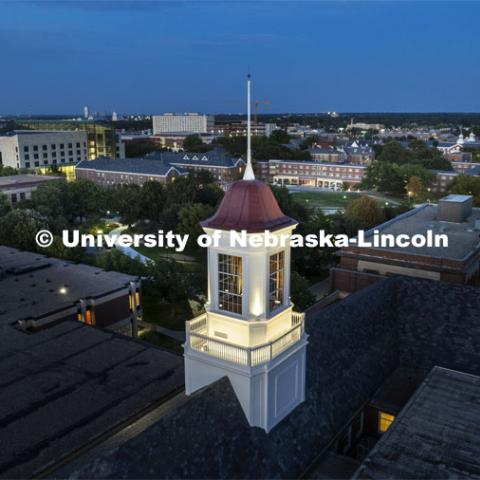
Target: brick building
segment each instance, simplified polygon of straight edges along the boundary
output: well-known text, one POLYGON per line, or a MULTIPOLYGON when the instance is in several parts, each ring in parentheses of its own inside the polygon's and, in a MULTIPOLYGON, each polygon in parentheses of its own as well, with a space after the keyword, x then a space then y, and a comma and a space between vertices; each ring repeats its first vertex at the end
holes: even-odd
POLYGON ((140 278, 112 271, 107 272, 99 268, 48 257, 35 253, 21 251, 0 245, 0 289, 3 298, 0 313, 0 323, 16 321, 17 327, 23 331, 32 332, 49 328, 53 325, 68 321, 77 321, 131 336, 136 336, 137 328, 137 317, 141 315, 140 278))
POLYGON ((411 246, 406 248, 393 247, 383 248, 349 246, 339 250, 340 260, 339 267, 331 270, 331 285, 333 290, 355 291, 377 281, 385 276, 402 275, 454 283, 480 285, 480 208, 472 208, 472 196, 450 195, 439 201, 438 205, 428 204, 420 206, 366 232, 366 240, 371 239, 374 229, 383 234, 426 234, 427 231, 448 236, 448 247, 426 247, 416 248, 411 246))
POLYGON ((257 162, 255 167, 257 176, 268 183, 283 185, 303 185, 341 190, 345 183, 351 185, 359 184, 364 177, 367 166, 348 163, 324 163, 313 161, 277 160, 270 160, 267 162, 257 162))
POLYGON ((107 158, 100 158, 93 161, 85 161, 77 165, 76 174, 78 178, 87 178, 99 184, 107 186, 117 184, 124 184, 131 183, 142 184, 148 181, 157 181, 161 183, 171 183, 177 176, 187 175, 189 171, 209 171, 220 185, 226 185, 239 177, 243 171, 245 162, 241 158, 235 159, 219 149, 204 153, 179 153, 155 151, 142 158, 130 158, 118 160, 114 160, 107 158))

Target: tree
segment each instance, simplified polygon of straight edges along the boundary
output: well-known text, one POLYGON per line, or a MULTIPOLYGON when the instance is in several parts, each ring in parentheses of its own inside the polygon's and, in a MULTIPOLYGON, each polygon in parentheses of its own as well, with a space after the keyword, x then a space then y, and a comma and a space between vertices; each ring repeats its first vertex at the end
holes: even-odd
POLYGON ((135 213, 139 219, 147 220, 157 222, 160 220, 162 211, 166 201, 166 193, 162 184, 156 181, 146 181, 140 189, 134 193, 138 196, 138 204, 135 209, 135 213))
POLYGON ((200 221, 204 220, 211 216, 214 212, 214 208, 212 206, 198 203, 182 208, 178 211, 178 222, 177 229, 180 234, 188 234, 190 239, 189 245, 192 247, 196 247, 197 245, 196 241, 198 236, 204 233, 200 225, 200 221))
POLYGON ((304 206, 299 203, 294 201, 293 197, 285 186, 272 186, 271 189, 275 197, 280 208, 284 214, 293 218, 301 223, 307 220, 309 215, 307 210, 304 206))
POLYGON ((421 178, 415 175, 412 175, 407 183, 405 189, 409 196, 417 199, 421 197, 423 195, 424 191, 424 187, 421 178))
POLYGON ((14 168, 9 166, 4 166, 0 165, 0 176, 7 176, 16 175, 20 172, 14 168))
POLYGON ((363 196, 352 201, 347 205, 345 213, 346 219, 354 225, 356 229, 369 229, 382 223, 385 218, 383 210, 380 207, 377 201, 370 197, 366 196, 363 196))
POLYGON ((474 196, 474 200, 475 206, 480 207, 480 177, 475 177, 463 174, 456 177, 449 187, 449 192, 455 194, 459 194, 470 195, 474 196))
POLYGON ((389 162, 381 161, 376 161, 367 167, 364 179, 361 184, 361 189, 368 190, 372 190, 374 189, 383 192, 395 193, 399 194, 404 192, 404 184, 398 165, 389 162))
POLYGON ((292 302, 294 303, 294 307, 296 311, 303 311, 314 303, 315 299, 314 295, 308 290, 309 286, 309 282, 297 272, 293 271, 291 274, 291 288, 290 290, 292 302))
POLYGON ((212 147, 203 143, 203 142, 199 135, 194 134, 187 136, 184 140, 183 145, 183 149, 188 152, 206 152, 212 149, 212 147))
POLYGON ((122 222, 130 226, 139 220, 140 214, 141 186, 134 184, 126 184, 124 185, 117 185, 110 190, 109 195, 111 202, 110 204, 113 210, 118 212, 121 218, 122 222))
POLYGON ((1 218, 0 216, 0 244, 7 245, 21 249, 33 251, 37 250, 37 245, 35 241, 35 237, 38 231, 44 229, 48 229, 48 223, 46 218, 34 210, 20 209, 13 209, 1 218))
POLYGON ((79 178, 74 182, 68 183, 66 205, 67 218, 71 221, 78 221, 83 224, 89 217, 98 217, 102 215, 102 212, 105 208, 105 199, 104 190, 92 181, 83 178, 79 178))
POLYGON ((127 158, 134 157, 142 157, 152 152, 157 150, 161 150, 155 143, 148 139, 143 139, 141 140, 135 140, 129 141, 125 143, 125 154, 127 158))
POLYGON ((313 136, 308 136, 302 141, 300 145, 300 149, 305 150, 311 148, 316 144, 318 144, 320 140, 318 136, 319 135, 311 135, 313 136))
POLYGON ((376 161, 371 164, 367 169, 364 179, 361 184, 361 188, 366 190, 373 189, 383 192, 401 195, 405 194, 405 186, 412 176, 418 176, 421 180, 424 187, 431 185, 435 177, 434 173, 417 164, 410 163, 399 165, 393 163, 376 161))
POLYGON ((397 141, 391 141, 384 145, 382 150, 380 154, 377 158, 379 162, 385 162, 399 164, 409 163, 412 159, 411 153, 406 149, 397 141))
POLYGON ((270 136, 269 139, 270 142, 281 144, 285 144, 289 143, 291 138, 289 134, 284 130, 282 130, 278 129, 273 131, 270 136))
POLYGON ((173 261, 159 261, 148 264, 147 268, 148 272, 143 283, 145 293, 146 293, 173 305, 180 304, 196 294, 195 287, 196 283, 192 279, 193 275, 188 273, 180 263, 173 261))
POLYGON ((0 217, 6 215, 11 209, 11 205, 8 199, 7 195, 2 192, 0 192, 0 217))
POLYGON ((52 219, 60 217, 64 217, 68 214, 67 210, 68 186, 66 181, 59 180, 54 182, 48 182, 40 186, 32 192, 31 199, 32 207, 45 216, 52 219))

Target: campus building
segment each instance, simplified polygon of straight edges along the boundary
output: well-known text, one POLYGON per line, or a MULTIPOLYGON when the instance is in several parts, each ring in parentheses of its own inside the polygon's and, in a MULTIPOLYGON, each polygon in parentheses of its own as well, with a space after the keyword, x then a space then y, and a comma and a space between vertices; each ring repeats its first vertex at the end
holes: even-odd
MULTIPOLYGON (((289 297, 290 249, 257 246, 235 249, 224 241, 227 230, 247 230, 249 238, 268 229, 275 235, 295 230, 296 222, 282 213, 268 185, 254 179, 249 148, 244 179, 231 185, 216 213, 201 223, 205 231, 220 230, 220 242, 208 250, 208 300, 205 315, 187 322, 184 357, 110 331, 108 326, 68 317, 67 307, 77 307, 77 316, 83 313, 76 300, 101 290, 114 279, 118 289, 127 276, 95 270, 86 277, 83 267, 59 260, 53 267, 45 257, 9 249, 0 253, 0 285, 12 294, 0 308, 0 366, 2 389, 0 400, 0 476, 7 478, 348 478, 474 478, 480 470, 480 336, 480 301, 479 288, 402 275, 381 280, 325 308, 315 305, 304 314, 293 311, 289 297), (52 301, 57 322, 34 318, 52 301)), ((459 257, 475 242, 456 225, 466 226, 474 215, 468 198, 451 198, 432 212, 451 227, 454 243, 448 253, 459 257)), ((436 219, 420 217, 433 211, 424 209, 413 214, 415 231, 436 219)), ((110 299, 103 314, 110 319, 117 310, 110 299)), ((130 309, 138 306, 129 289, 130 309)))
POLYGON ((143 158, 130 158, 115 160, 108 158, 99 158, 95 160, 82 162, 76 166, 76 179, 84 178, 103 186, 110 186, 124 184, 136 184, 141 185, 148 181, 156 181, 160 183, 171 183, 177 177, 185 173, 170 165, 156 159, 145 157, 143 158))
POLYGON ((130 158, 119 160, 114 160, 107 158, 100 158, 94 161, 83 162, 76 167, 77 178, 87 178, 102 185, 109 185, 131 183, 141 184, 152 180, 164 183, 170 183, 177 177, 181 175, 187 175, 189 171, 209 171, 220 185, 225 185, 239 178, 243 172, 245 163, 241 158, 236 159, 228 155, 222 150, 213 150, 205 153, 195 153, 185 152, 179 153, 155 151, 142 158, 130 158))
POLYGON ((377 281, 385 276, 402 275, 451 283, 480 285, 480 208, 472 208, 473 197, 464 195, 449 195, 435 204, 424 204, 376 227, 366 232, 366 241, 371 240, 375 230, 383 234, 401 235, 427 234, 429 230, 436 234, 445 234, 448 238, 448 246, 438 247, 425 246, 418 248, 411 246, 404 248, 393 246, 384 248, 351 246, 340 249, 340 265, 331 271, 331 289, 351 292, 377 281))
MULTIPOLYGON (((226 124, 218 124, 213 127, 213 135, 220 137, 243 137, 247 136, 247 122, 233 122, 226 124)), ((251 135, 254 137, 269 137, 273 131, 279 128, 275 123, 257 123, 259 122, 251 124, 251 135)))
POLYGON ((0 136, 0 164, 17 169, 47 169, 53 167, 64 167, 74 165, 88 158, 87 137, 86 132, 77 130, 63 131, 17 130, 0 136))
POLYGON ((375 157, 373 148, 368 145, 362 145, 354 141, 351 145, 343 147, 325 146, 318 146, 309 150, 311 156, 314 161, 324 163, 348 163, 362 165, 370 165, 375 157))
POLYGON ((257 162, 255 167, 258 177, 267 182, 279 185, 302 185, 340 190, 346 185, 357 185, 363 180, 367 166, 347 163, 324 163, 313 161, 277 160, 270 160, 267 162, 257 162))
POLYGON ((306 356, 305 401, 268 432, 250 425, 228 374, 188 397, 183 392, 183 358, 91 325, 68 321, 28 334, 16 328, 14 322, 3 322, 1 369, 5 383, 0 400, 2 422, 0 472, 4 477, 105 478, 350 478, 358 472, 378 471, 373 478, 410 478, 401 471, 425 472, 425 478, 456 477, 459 471, 473 475, 480 467, 478 456, 480 350, 479 339, 471 333, 480 329, 478 288, 413 278, 388 278, 324 309, 307 311, 305 329, 309 336, 306 356), (423 448, 428 433, 429 449, 423 448))
POLYGON ((24 332, 32 332, 48 328, 59 323, 70 321, 78 321, 89 325, 93 325, 130 336, 137 336, 137 318, 141 316, 140 278, 116 272, 107 272, 95 267, 74 263, 59 259, 46 257, 40 254, 21 251, 0 245, 0 289, 3 298, 0 313, 0 322, 15 322, 15 327, 24 332))
POLYGON ((26 127, 34 130, 51 131, 84 131, 87 135, 87 154, 86 158, 90 160, 103 156, 115 159, 121 158, 125 158, 125 144, 121 141, 120 136, 114 129, 104 124, 91 121, 84 121, 80 122, 76 121, 60 120, 56 121, 52 120, 23 120, 19 123, 26 127))
POLYGON ((62 180, 63 177, 42 175, 21 174, 17 175, 7 176, 0 177, 0 192, 3 192, 11 203, 14 204, 21 201, 30 199, 32 191, 36 190, 39 186, 54 181, 62 180))
POLYGON ((153 115, 152 120, 153 134, 156 135, 164 133, 178 133, 182 132, 195 133, 211 133, 214 125, 214 116, 196 113, 186 113, 182 114, 170 113, 166 113, 162 115, 153 115))

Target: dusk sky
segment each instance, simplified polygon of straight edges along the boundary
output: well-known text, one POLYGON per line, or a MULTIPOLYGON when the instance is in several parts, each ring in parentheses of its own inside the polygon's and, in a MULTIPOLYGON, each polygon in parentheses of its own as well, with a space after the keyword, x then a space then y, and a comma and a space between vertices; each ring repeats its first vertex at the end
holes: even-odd
POLYGON ((84 105, 97 112, 146 113, 201 111, 215 113, 236 113, 244 111, 245 75, 250 68, 254 81, 254 98, 272 100, 272 105, 263 108, 262 112, 387 111, 480 111, 480 2, 453 2, 381 2, 259 1, 255 2, 209 1, 169 2, 66 2, 0 2, 0 114, 81 114, 84 105))

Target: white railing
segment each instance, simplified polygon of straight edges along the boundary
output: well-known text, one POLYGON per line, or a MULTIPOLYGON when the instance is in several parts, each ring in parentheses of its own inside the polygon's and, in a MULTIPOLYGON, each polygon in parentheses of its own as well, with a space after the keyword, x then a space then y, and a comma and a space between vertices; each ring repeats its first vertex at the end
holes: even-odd
POLYGON ((293 312, 292 310, 292 326, 294 326, 304 322, 305 313, 293 312))
POLYGON ((186 321, 187 326, 187 330, 191 332, 196 332, 201 333, 206 332, 207 322, 207 314, 205 313, 201 315, 187 322, 186 321))
POLYGON ((277 356, 289 347, 300 340, 304 331, 304 314, 292 312, 292 327, 287 331, 273 341, 251 348, 243 347, 224 341, 206 335, 207 329, 207 315, 205 314, 188 322, 186 330, 187 336, 187 343, 192 349, 236 364, 253 367, 269 361, 277 356))

